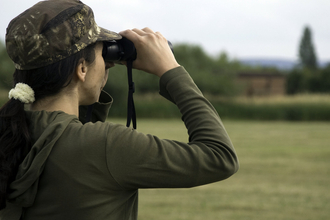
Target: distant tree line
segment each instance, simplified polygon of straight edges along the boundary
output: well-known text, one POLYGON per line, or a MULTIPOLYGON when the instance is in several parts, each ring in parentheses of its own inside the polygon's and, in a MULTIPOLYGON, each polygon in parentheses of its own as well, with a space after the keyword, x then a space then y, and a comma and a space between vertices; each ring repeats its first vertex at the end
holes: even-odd
MULTIPOLYGON (((240 93, 242 89, 236 82, 237 73, 245 71, 268 72, 270 70, 280 72, 274 68, 250 67, 239 62, 239 60, 231 59, 224 51, 216 56, 210 56, 199 45, 187 44, 176 44, 174 47, 174 53, 179 63, 185 67, 201 90, 205 93, 224 96, 234 96, 240 93)), ((312 40, 312 34, 309 27, 305 27, 299 47, 299 56, 300 64, 295 68, 287 73, 282 73, 287 75, 287 94, 293 94, 305 92, 330 93, 330 65, 324 68, 318 68, 316 55, 312 40)), ((127 85, 126 66, 117 65, 110 70, 109 79, 105 89, 111 93, 117 101, 121 100, 125 101, 127 93, 127 85)), ((4 45, 0 40, 0 89, 10 89, 12 86, 12 76, 14 69, 13 63, 8 56, 4 45)), ((133 76, 137 93, 141 94, 158 92, 158 78, 134 69, 133 76)))

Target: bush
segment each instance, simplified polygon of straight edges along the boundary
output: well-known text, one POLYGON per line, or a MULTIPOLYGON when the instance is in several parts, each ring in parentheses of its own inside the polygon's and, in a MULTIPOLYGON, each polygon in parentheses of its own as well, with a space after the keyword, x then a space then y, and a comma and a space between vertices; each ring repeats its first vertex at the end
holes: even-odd
POLYGON ((328 66, 322 69, 313 69, 315 70, 305 68, 297 69, 299 68, 294 69, 288 74, 287 79, 286 89, 288 94, 307 93, 305 92, 314 93, 330 93, 330 63, 328 66))
POLYGON ((286 88, 287 94, 295 94, 303 92, 306 90, 305 82, 305 78, 302 72, 297 69, 295 69, 289 73, 287 77, 286 84, 286 88))
POLYGON ((325 68, 321 70, 320 76, 320 80, 318 81, 320 81, 319 92, 323 92, 330 93, 330 64, 327 64, 329 65, 325 67, 325 68))
POLYGON ((12 87, 12 76, 14 72, 14 65, 7 53, 5 47, 5 46, 0 40, 0 90, 3 89, 8 89, 12 87))
POLYGON ((296 121, 330 121, 330 103, 324 104, 299 104, 295 105, 289 104, 281 104, 275 105, 267 104, 257 105, 253 105, 234 103, 216 103, 215 107, 219 113, 222 118, 230 119, 251 120, 273 120, 296 121))
MULTIPOLYGON (((209 99, 219 114, 221 118, 225 119, 244 120, 271 120, 294 121, 330 121, 330 108, 329 95, 299 95, 277 98, 264 98, 252 99, 232 98, 216 99, 218 98, 211 95, 209 99)), ((174 104, 166 100, 158 94, 145 94, 135 96, 135 103, 137 114, 137 118, 162 118, 181 117, 180 112, 174 104)), ((119 110, 116 105, 113 105, 110 115, 112 117, 126 117, 126 103, 122 110, 119 110)))

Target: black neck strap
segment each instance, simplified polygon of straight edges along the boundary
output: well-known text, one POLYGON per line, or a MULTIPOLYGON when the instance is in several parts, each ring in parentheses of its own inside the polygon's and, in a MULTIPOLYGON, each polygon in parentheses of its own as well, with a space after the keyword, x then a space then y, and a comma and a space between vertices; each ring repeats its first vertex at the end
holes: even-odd
POLYGON ((130 61, 127 61, 127 66, 128 84, 129 89, 128 93, 127 112, 127 122, 126 126, 129 127, 132 120, 133 126, 133 128, 136 129, 136 115, 134 103, 133 96, 134 91, 135 93, 135 86, 132 77, 132 65, 133 61, 132 60, 128 60, 130 61))

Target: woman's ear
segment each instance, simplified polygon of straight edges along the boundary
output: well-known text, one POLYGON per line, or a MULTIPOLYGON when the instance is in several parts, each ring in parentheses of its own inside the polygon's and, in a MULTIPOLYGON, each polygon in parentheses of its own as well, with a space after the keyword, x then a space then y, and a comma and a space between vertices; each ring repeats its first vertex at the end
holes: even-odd
POLYGON ((85 82, 87 71, 87 63, 84 58, 80 59, 79 63, 76 68, 75 72, 78 79, 79 80, 83 82, 85 82))

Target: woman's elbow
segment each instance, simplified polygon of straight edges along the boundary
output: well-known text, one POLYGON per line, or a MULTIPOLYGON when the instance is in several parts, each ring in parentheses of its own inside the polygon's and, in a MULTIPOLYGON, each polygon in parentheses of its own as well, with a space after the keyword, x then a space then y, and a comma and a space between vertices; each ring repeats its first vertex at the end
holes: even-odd
POLYGON ((221 176, 225 178, 222 179, 226 179, 235 174, 238 170, 240 165, 239 166, 239 162, 237 158, 238 157, 234 157, 229 160, 227 160, 225 164, 224 163, 220 169, 221 175, 221 176))

